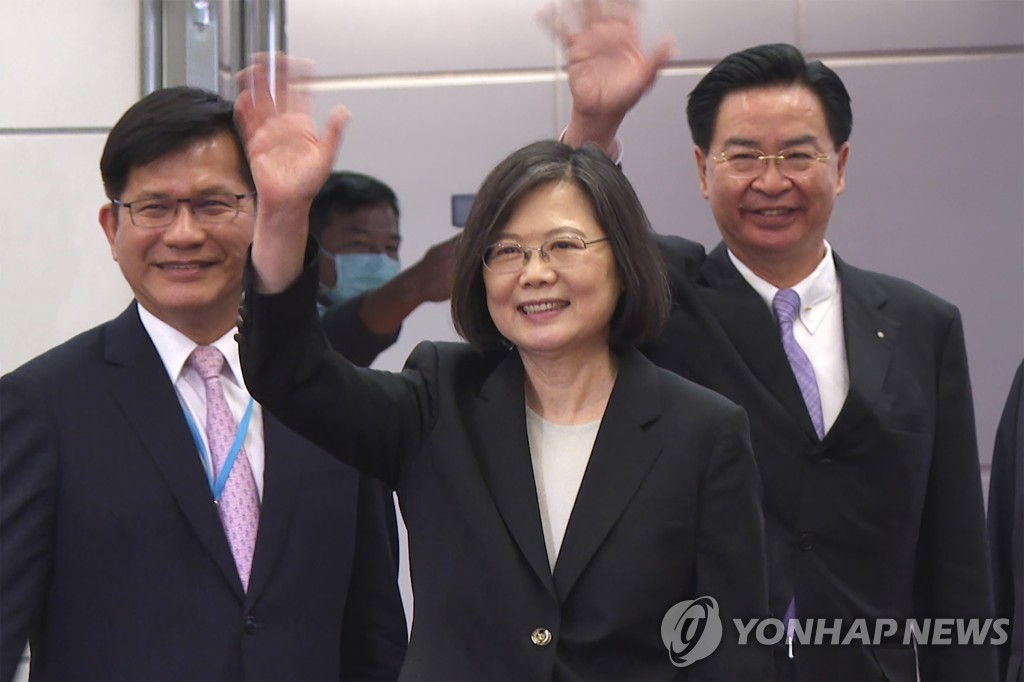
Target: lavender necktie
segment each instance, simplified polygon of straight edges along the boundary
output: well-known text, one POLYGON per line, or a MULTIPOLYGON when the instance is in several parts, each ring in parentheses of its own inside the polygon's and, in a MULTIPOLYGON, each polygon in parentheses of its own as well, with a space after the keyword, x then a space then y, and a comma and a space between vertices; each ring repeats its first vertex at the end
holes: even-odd
MULTIPOLYGON (((819 439, 824 437, 823 415, 817 382, 813 367, 809 359, 794 337, 793 324, 799 313, 800 305, 799 294, 791 289, 779 289, 773 300, 773 308, 779 324, 783 347, 819 439)), ((788 652, 789 657, 794 658, 792 645, 796 614, 795 594, 790 600, 783 618, 786 625, 788 652)))
POLYGON ((799 294, 791 289, 779 289, 773 300, 773 308, 778 320, 784 350, 796 379, 819 440, 823 438, 825 433, 822 409, 817 382, 813 367, 809 359, 794 337, 793 329, 794 321, 799 314, 800 304, 799 294))
MULTIPOLYGON (((260 514, 260 504, 253 474, 246 454, 243 448, 238 453, 231 468, 218 504, 218 510, 244 589, 248 585, 260 514)), ((197 346, 187 363, 200 374, 204 381, 206 400, 206 432, 211 454, 214 480, 219 475, 235 438, 237 426, 228 406, 221 383, 220 375, 225 361, 223 354, 213 346, 197 346)))

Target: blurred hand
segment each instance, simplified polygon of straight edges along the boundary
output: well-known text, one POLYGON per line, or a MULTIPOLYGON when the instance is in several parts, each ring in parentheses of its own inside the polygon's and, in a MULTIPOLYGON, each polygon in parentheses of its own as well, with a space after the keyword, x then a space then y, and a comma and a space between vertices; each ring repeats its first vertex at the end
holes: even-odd
POLYGON ((450 298, 453 286, 456 248, 460 234, 436 245, 429 249, 420 261, 400 272, 397 276, 366 295, 359 309, 360 318, 367 329, 376 334, 396 334, 405 320, 421 303, 446 301, 450 298))
POLYGON ((412 267, 417 270, 417 278, 420 283, 420 289, 423 302, 440 302, 450 299, 454 280, 455 264, 455 254, 460 234, 449 239, 434 245, 428 250, 420 261, 412 267))
POLYGON ((240 91, 235 103, 235 120, 245 148, 256 189, 258 206, 253 237, 252 256, 258 290, 267 293, 281 292, 301 274, 308 231, 308 212, 313 199, 325 181, 332 167, 343 129, 350 116, 346 109, 338 107, 332 111, 322 136, 318 135, 316 126, 311 116, 310 93, 301 83, 313 72, 309 61, 281 56, 275 62, 275 96, 271 97, 269 78, 270 61, 268 55, 255 55, 253 64, 236 75, 240 91))
POLYGON ((555 0, 540 13, 539 19, 561 43, 564 49, 569 88, 573 99, 572 118, 565 142, 578 146, 586 142, 610 143, 622 119, 652 85, 660 68, 675 54, 675 41, 670 37, 662 38, 648 56, 643 53, 636 27, 639 3, 634 0, 568 0, 560 3, 555 0), (591 139, 570 139, 578 132, 591 139))
POLYGON ((316 125, 311 116, 310 92, 302 83, 312 75, 312 66, 309 61, 278 54, 275 61, 275 96, 271 97, 269 79, 270 60, 267 54, 254 55, 254 63, 236 76, 239 92, 235 105, 235 119, 245 147, 261 206, 310 202, 322 186, 332 167, 343 129, 351 114, 343 107, 337 107, 332 111, 322 136, 317 135, 316 125))

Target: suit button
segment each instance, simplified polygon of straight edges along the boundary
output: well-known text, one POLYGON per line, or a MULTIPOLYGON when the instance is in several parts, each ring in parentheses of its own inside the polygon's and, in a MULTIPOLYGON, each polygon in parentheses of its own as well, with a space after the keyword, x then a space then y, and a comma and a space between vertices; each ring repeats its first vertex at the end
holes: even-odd
POLYGON ((248 634, 254 634, 258 627, 256 618, 250 615, 245 618, 243 630, 248 634))
POLYGON ((814 545, 814 534, 809 532, 804 532, 799 535, 798 546, 801 550, 806 551, 812 549, 814 545))
POLYGON ((531 640, 534 645, 541 647, 547 646, 552 641, 552 635, 550 631, 544 628, 536 628, 531 634, 531 640))
POLYGON ((819 463, 823 465, 829 465, 833 463, 833 460, 830 458, 824 458, 820 460, 819 459, 819 463))

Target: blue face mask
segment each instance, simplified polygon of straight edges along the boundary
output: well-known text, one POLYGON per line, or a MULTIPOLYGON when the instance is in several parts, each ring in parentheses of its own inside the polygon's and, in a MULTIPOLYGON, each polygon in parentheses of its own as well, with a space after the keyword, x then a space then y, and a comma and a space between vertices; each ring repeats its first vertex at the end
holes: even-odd
POLYGON ((371 253, 354 253, 334 254, 324 251, 322 252, 333 259, 336 275, 336 284, 325 293, 332 304, 338 304, 379 287, 397 275, 400 270, 399 262, 385 254, 371 253))

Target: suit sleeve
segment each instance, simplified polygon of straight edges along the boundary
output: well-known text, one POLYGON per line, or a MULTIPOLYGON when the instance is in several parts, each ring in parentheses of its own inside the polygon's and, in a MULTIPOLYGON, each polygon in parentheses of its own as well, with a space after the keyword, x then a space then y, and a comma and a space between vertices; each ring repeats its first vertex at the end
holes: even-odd
POLYGON ((655 239, 664 260, 669 277, 674 301, 678 303, 689 300, 689 292, 693 285, 700 275, 700 270, 706 258, 705 250, 702 244, 678 236, 658 234, 655 239))
POLYGON ((436 402, 430 393, 436 389, 436 347, 421 343, 410 358, 405 371, 396 374, 357 367, 332 349, 322 328, 315 303, 318 280, 313 244, 307 247, 305 271, 291 287, 273 296, 255 293, 251 260, 247 266, 241 314, 240 355, 246 386, 255 399, 293 430, 344 462, 396 488, 405 456, 415 451, 436 418, 436 402))
POLYGON ((28 639, 39 621, 46 597, 46 582, 52 557, 56 496, 57 458, 54 430, 38 396, 34 395, 31 378, 16 372, 0 379, 0 634, 0 680, 11 681, 21 659, 28 639))
MULTIPOLYGON (((1024 588, 1019 576, 1015 584, 1014 571, 1021 571, 1019 555, 1016 568, 1014 562, 1015 542, 1019 553, 1024 533, 1024 511, 1021 507, 1021 499, 1024 494, 1024 474, 1021 470, 1024 465, 1024 395, 1022 387, 1024 380, 1024 362, 1017 369, 998 427, 993 453, 987 516, 992 564, 996 617, 1010 619, 1017 633, 1024 627, 1024 623, 1014 621, 1015 605, 1024 599, 1020 593, 1024 588)), ((1015 679, 1007 675, 1014 639, 1010 637, 1006 642, 998 647, 999 679, 1015 679)))
POLYGON ((407 629, 402 601, 398 587, 398 555, 396 518, 391 494, 378 482, 363 475, 360 482, 357 518, 357 535, 351 584, 360 587, 348 595, 342 626, 342 680, 397 680, 406 650, 407 629))
POLYGON ((358 313, 365 298, 364 294, 339 304, 329 307, 323 315, 321 321, 326 335, 332 347, 355 365, 363 367, 370 366, 379 354, 396 342, 399 332, 392 334, 376 334, 366 327, 358 313))
POLYGON ((771 680, 773 675, 772 650, 749 640, 743 645, 739 645, 739 632, 734 624, 734 618, 746 623, 751 619, 764 619, 769 617, 767 569, 760 480, 749 437, 749 426, 745 411, 738 407, 724 422, 703 476, 697 551, 697 595, 714 597, 719 603, 723 639, 702 667, 694 666, 694 679, 745 680, 771 680))
MULTIPOLYGON (((983 502, 972 399, 962 325, 959 314, 955 312, 946 332, 937 372, 936 426, 928 485, 922 519, 921 538, 918 555, 914 614, 926 618, 991 618, 993 611, 983 502)), ((920 680, 980 680, 995 678, 995 651, 989 644, 961 645, 936 644, 920 646, 918 650, 920 680)))

